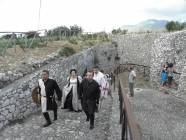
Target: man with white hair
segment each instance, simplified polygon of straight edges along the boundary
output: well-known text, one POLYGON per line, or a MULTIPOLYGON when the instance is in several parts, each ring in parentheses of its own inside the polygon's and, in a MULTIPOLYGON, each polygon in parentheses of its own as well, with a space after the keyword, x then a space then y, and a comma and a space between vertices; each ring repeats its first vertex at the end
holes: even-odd
POLYGON ((132 66, 131 66, 129 70, 129 78, 128 76, 129 82, 129 86, 130 96, 133 97, 134 95, 134 84, 136 76, 136 74, 132 66))
POLYGON ((100 101, 100 107, 98 108, 101 108, 103 99, 108 95, 105 95, 105 91, 106 83, 107 83, 105 75, 100 71, 99 72, 99 68, 97 66, 93 68, 94 75, 93 78, 98 84, 100 88, 101 92, 100 101))

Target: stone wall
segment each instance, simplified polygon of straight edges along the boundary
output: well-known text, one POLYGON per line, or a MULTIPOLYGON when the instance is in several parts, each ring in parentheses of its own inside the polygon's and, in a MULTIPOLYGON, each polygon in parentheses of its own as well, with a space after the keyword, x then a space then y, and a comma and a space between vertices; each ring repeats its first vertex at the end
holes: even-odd
POLYGON ((184 96, 185 101, 186 99, 186 65, 185 65, 182 71, 182 73, 180 77, 180 81, 179 79, 180 83, 179 81, 178 93, 179 95, 184 96))
POLYGON ((154 40, 160 36, 160 34, 152 33, 147 33, 145 34, 133 34, 118 36, 113 37, 113 42, 116 42, 117 46, 118 55, 120 59, 119 62, 120 64, 124 64, 128 63, 142 65, 146 66, 150 66, 151 54, 150 52, 154 42, 154 40))
MULTIPOLYGON (((159 85, 161 80, 161 70, 163 66, 166 62, 173 63, 178 73, 183 71, 183 68, 186 63, 186 31, 180 31, 182 32, 177 32, 165 34, 162 34, 161 37, 157 38, 154 42, 151 52, 151 60, 150 64, 151 68, 151 80, 154 85, 159 85)), ((180 75, 175 74, 175 79, 176 83, 181 84, 182 84, 183 81, 180 79, 180 75)))
POLYGON ((117 49, 114 44, 110 43, 103 43, 105 44, 98 45, 98 46, 94 48, 94 65, 98 66, 98 67, 106 72, 113 72, 116 67, 117 67, 118 63, 116 59, 115 58, 117 53, 117 49))
POLYGON ((53 61, 58 59, 58 54, 56 51, 55 53, 51 53, 51 54, 46 56, 46 58, 39 58, 41 59, 31 58, 30 57, 23 59, 25 60, 20 61, 20 64, 15 64, 18 66, 14 68, 11 68, 11 70, 7 71, 4 69, 0 69, 0 89, 1 89, 6 86, 23 77, 26 75, 30 74, 37 70, 41 67, 52 62, 53 61))
POLYGON ((156 87, 160 85, 161 77, 161 69, 163 65, 166 62, 173 62, 177 71, 182 73, 181 77, 180 79, 180 75, 175 75, 175 80, 178 85, 179 83, 179 89, 176 93, 184 94, 186 89, 184 76, 185 74, 183 68, 186 64, 186 31, 178 31, 180 32, 168 33, 161 33, 163 34, 158 33, 154 34, 154 33, 147 34, 149 33, 143 34, 131 34, 118 36, 114 36, 112 41, 114 45, 115 44, 117 52, 114 52, 115 56, 118 57, 118 61, 115 61, 114 65, 123 64, 133 64, 146 66, 150 68, 150 78, 153 86, 156 87))
POLYGON ((178 72, 182 72, 181 77, 176 75, 176 79, 179 84, 179 90, 181 94, 185 93, 186 89, 185 69, 184 67, 186 64, 186 31, 182 32, 178 32, 167 34, 133 34, 113 37, 112 43, 104 43, 83 51, 79 53, 69 57, 65 59, 60 59, 52 62, 41 69, 32 74, 28 75, 8 86, 0 90, 0 128, 1 128, 10 122, 19 119, 21 119, 32 113, 38 111, 39 107, 32 103, 31 95, 31 91, 35 86, 42 70, 47 68, 50 72, 50 77, 55 79, 59 84, 61 89, 66 83, 66 80, 68 75, 71 68, 76 68, 81 76, 86 67, 90 68, 95 65, 98 65, 99 67, 107 72, 113 72, 114 69, 121 64, 137 64, 139 71, 149 74, 149 66, 150 68, 150 75, 151 81, 157 85, 159 85, 160 81, 160 74, 162 65, 167 61, 170 62, 174 62, 176 68, 178 72))
POLYGON ((31 93, 32 89, 37 85, 37 81, 40 77, 42 75, 40 75, 43 69, 48 69, 50 73, 50 77, 56 79, 61 89, 66 83, 66 79, 69 74, 69 70, 72 68, 76 68, 81 76, 86 67, 92 67, 94 61, 93 58, 94 57, 92 48, 79 53, 62 60, 58 60, 53 62, 52 63, 45 66, 41 69, 32 74, 28 75, 21 79, 8 86, 5 88, 1 89, 0 94, 0 129, 4 126, 12 121, 23 118, 34 112, 39 111, 37 110, 41 109, 32 102, 31 93))

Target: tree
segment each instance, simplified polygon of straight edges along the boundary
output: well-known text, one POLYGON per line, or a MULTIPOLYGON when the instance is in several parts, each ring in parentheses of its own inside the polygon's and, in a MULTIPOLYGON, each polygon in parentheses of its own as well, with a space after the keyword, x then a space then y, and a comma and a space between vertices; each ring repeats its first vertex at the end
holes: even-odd
POLYGON ((118 29, 114 29, 112 30, 112 34, 126 34, 128 30, 124 29, 123 30, 119 28, 118 29))
POLYGON ((171 21, 166 24, 166 28, 169 32, 173 31, 182 30, 184 29, 184 23, 180 23, 176 21, 171 21))
POLYGON ((73 36, 73 35, 77 36, 78 34, 82 33, 82 28, 76 25, 72 25, 74 26, 70 26, 71 35, 73 36))

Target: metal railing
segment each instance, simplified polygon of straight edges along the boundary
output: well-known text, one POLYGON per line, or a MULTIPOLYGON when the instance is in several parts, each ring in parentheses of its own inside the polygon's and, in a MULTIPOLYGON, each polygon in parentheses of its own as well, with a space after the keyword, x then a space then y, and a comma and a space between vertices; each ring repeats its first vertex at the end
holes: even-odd
MULTIPOLYGON (((120 104, 119 109, 120 107, 120 124, 122 125, 121 134, 121 140, 142 140, 140 130, 134 118, 131 107, 129 100, 126 93, 127 93, 126 88, 128 88, 124 86, 127 84, 123 82, 121 78, 118 77, 119 82, 118 87, 118 92, 120 104)), ((123 67, 123 65, 120 65, 116 68, 115 73, 117 75, 127 70, 127 67, 123 67)))
POLYGON ((120 124, 122 125, 122 129, 121 138, 123 140, 141 140, 141 135, 140 130, 136 122, 135 121, 134 117, 132 112, 130 103, 125 91, 124 85, 121 79, 119 79, 119 87, 118 91, 120 103, 120 124))

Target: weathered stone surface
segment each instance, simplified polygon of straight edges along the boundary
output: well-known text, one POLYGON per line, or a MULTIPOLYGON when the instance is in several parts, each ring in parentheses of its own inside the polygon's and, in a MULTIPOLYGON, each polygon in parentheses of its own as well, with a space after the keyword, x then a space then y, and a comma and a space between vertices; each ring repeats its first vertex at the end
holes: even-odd
MULTIPOLYGON (((27 117, 23 120, 17 121, 6 127, 0 132, 0 140, 6 140, 4 139, 13 140, 17 140, 15 139, 22 140, 20 139, 27 140, 105 140, 109 138, 107 137, 116 132, 117 132, 112 138, 116 139, 118 135, 120 130, 115 123, 120 121, 116 120, 109 121, 111 115, 112 109, 116 113, 120 112, 119 111, 117 103, 118 103, 118 97, 117 93, 114 94, 114 99, 116 104, 112 107, 112 101, 109 97, 105 100, 104 101, 102 108, 99 112, 95 114, 95 127, 93 130, 89 130, 89 122, 86 122, 86 116, 83 111, 78 113, 76 112, 70 112, 64 109, 63 110, 59 109, 58 112, 58 120, 54 122, 52 122, 52 125, 46 128, 41 127, 45 122, 44 118, 40 112, 34 114, 29 117, 27 117), (112 132, 111 134, 109 126, 112 126, 112 132)), ((53 112, 50 112, 50 116, 52 120, 53 118, 53 112)), ((118 115, 117 118, 118 119, 118 115)))
MULTIPOLYGON (((150 68, 151 74, 151 80, 155 85, 159 85, 161 80, 161 70, 163 66, 166 62, 173 63, 177 71, 185 75, 183 69, 186 64, 186 31, 180 31, 182 32, 177 32, 166 34, 162 34, 161 37, 158 38, 154 41, 151 52, 151 63, 150 61, 151 70, 150 68)), ((184 81, 184 80, 180 78, 180 75, 176 74, 175 75, 175 80, 179 85, 179 91, 184 91, 185 89, 185 87, 181 86, 184 81)))
MULTIPOLYGON (((139 127, 140 132, 142 135, 142 140, 181 140, 185 139, 186 135, 185 130, 186 132, 186 123, 185 119, 186 115, 186 103, 185 101, 174 96, 170 94, 164 94, 164 92, 160 92, 156 90, 150 89, 150 85, 148 86, 146 82, 143 77, 137 77, 135 85, 134 96, 135 97, 129 97, 129 99, 131 106, 132 113, 134 116, 135 122, 139 127)), ((128 74, 124 73, 120 75, 123 81, 123 85, 126 90, 125 93, 129 92, 128 91, 128 82, 126 79, 128 74)))
MULTIPOLYGON (((18 119, 23 118, 28 115, 32 113, 33 113, 39 109, 37 106, 32 103, 31 94, 32 89, 36 86, 41 75, 42 70, 47 68, 50 72, 50 77, 55 79, 58 83, 61 89, 63 88, 63 87, 66 83, 67 76, 69 76, 69 72, 71 68, 76 68, 78 71, 79 75, 82 75, 86 67, 92 67, 93 65, 93 57, 89 57, 92 53, 92 49, 87 49, 86 51, 76 54, 68 58, 66 58, 62 60, 57 60, 52 63, 47 65, 40 70, 35 72, 35 73, 28 75, 3 89, 1 89, 0 97, 0 101, 1 107, 0 105, 0 110, 5 118, 5 119, 1 120, 0 122, 1 126, 3 126, 9 122, 18 119), (11 115, 8 116, 8 115, 11 111, 11 115)), ((4 74, 0 74, 1 77, 5 76, 4 74)), ((9 74, 11 73, 10 71, 9 74)))
MULTIPOLYGON (((59 59, 55 60, 43 67, 39 70, 31 74, 26 76, 10 85, 5 88, 1 89, 0 98, 0 112, 7 110, 12 113, 13 118, 4 116, 5 118, 0 122, 0 126, 3 126, 9 122, 13 120, 19 119, 36 111, 40 108, 32 103, 31 94, 32 89, 37 85, 37 81, 40 77, 41 71, 44 69, 48 69, 50 72, 50 77, 56 79, 61 89, 66 83, 66 79, 69 74, 69 70, 72 68, 76 68, 81 76, 86 67, 90 68, 95 65, 99 66, 107 72, 111 72, 120 64, 124 64, 129 63, 141 65, 150 66, 150 71, 145 69, 150 76, 152 81, 157 85, 160 81, 160 73, 162 65, 167 61, 171 62, 175 62, 175 66, 178 72, 183 72, 181 76, 174 77, 179 84, 179 90, 175 93, 179 93, 181 95, 185 94, 186 87, 185 85, 186 81, 185 74, 185 69, 183 69, 186 63, 186 50, 185 46, 186 42, 186 31, 167 34, 133 34, 113 37, 113 41, 117 42, 117 46, 113 43, 105 43, 83 51, 79 53, 64 59, 63 60, 59 59), (15 105, 14 110, 7 106, 11 106, 15 105)), ((16 77, 11 74, 15 72, 8 71, 10 72, 0 72, 0 86, 3 79, 7 79, 8 74, 12 76, 15 81, 16 77)), ((17 73, 17 78, 24 76, 24 73, 17 73)), ((139 72, 144 70, 140 67, 136 67, 139 72)), ((34 60, 29 60, 31 64, 34 60)))

